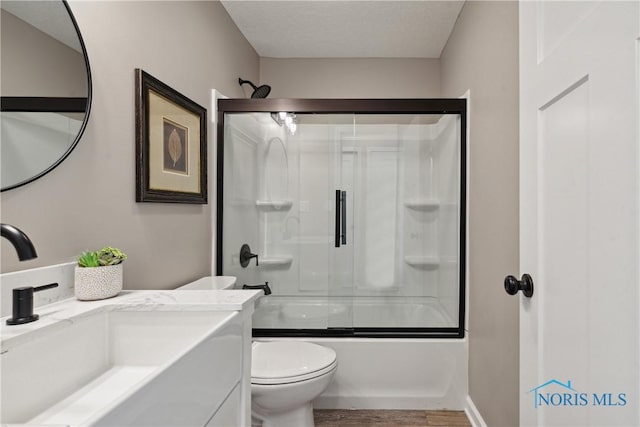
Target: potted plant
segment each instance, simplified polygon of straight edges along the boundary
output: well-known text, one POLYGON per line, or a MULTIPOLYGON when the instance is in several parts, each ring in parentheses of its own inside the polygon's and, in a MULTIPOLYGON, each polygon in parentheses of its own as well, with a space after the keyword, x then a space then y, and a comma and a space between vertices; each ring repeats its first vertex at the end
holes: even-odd
POLYGON ((78 300, 97 300, 104 299, 116 296, 122 290, 123 284, 123 261, 128 257, 121 250, 111 247, 105 247, 97 251, 84 251, 77 259, 78 264, 75 269, 75 295, 78 300))

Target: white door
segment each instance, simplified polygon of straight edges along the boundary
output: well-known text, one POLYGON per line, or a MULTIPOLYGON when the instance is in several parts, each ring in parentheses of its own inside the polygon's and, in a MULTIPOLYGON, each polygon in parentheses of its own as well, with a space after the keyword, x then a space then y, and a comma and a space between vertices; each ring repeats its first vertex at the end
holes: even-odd
POLYGON ((638 374, 640 334, 638 325, 639 297, 639 185, 638 110, 640 13, 638 1, 565 2, 555 1, 520 1, 520 83, 521 87, 520 204, 521 274, 531 274, 535 287, 531 299, 520 293, 520 418, 522 426, 640 426, 640 402, 638 374))

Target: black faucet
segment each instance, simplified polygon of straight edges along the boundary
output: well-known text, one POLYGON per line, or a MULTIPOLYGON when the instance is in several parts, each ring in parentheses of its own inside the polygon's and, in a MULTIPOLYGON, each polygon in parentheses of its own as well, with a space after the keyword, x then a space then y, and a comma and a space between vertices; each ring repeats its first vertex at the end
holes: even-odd
POLYGON ((20 261, 23 261, 37 258, 37 254, 32 242, 26 234, 19 229, 11 225, 2 223, 0 226, 1 236, 10 241, 16 250, 20 261))
POLYGON ((261 285, 250 285, 244 284, 241 289, 261 289, 263 290, 265 295, 269 295, 272 293, 267 281, 265 284, 261 285))

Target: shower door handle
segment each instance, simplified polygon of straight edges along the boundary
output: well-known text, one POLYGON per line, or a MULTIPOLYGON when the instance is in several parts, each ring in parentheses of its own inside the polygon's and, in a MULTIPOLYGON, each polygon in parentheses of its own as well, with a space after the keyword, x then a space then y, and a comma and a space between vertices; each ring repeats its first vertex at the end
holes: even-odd
POLYGON ((341 241, 342 245, 346 245, 347 243, 347 191, 341 191, 341 241))
POLYGON ((341 190, 335 190, 335 247, 339 249, 341 242, 341 218, 342 220, 341 212, 341 208, 342 194, 341 190))
POLYGON ((337 248, 347 243, 346 236, 346 217, 347 219, 346 210, 346 191, 336 190, 335 221, 335 247, 337 248))

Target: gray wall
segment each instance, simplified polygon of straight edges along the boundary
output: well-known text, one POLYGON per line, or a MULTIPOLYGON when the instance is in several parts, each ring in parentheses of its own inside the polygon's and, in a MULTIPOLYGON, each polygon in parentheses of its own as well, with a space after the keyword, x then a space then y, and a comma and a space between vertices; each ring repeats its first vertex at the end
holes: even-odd
POLYGON ((519 135, 518 116, 518 2, 467 1, 441 57, 442 96, 455 97, 470 89, 471 102, 470 106, 469 251, 470 277, 469 294, 469 386, 470 396, 489 426, 518 426, 519 378, 518 299, 507 295, 501 285, 505 275, 519 273, 518 147, 519 135))
MULTIPOLYGON (((84 38, 91 63, 94 93, 90 120, 82 140, 64 163, 43 178, 25 186, 1 194, 2 222, 11 223, 24 230, 33 240, 39 255, 37 260, 20 263, 8 242, 2 238, 2 271, 6 272, 70 261, 83 250, 110 245, 119 247, 129 255, 125 268, 125 287, 131 289, 169 288, 211 273, 211 212, 216 197, 210 173, 209 205, 135 203, 134 98, 134 68, 141 68, 206 108, 210 109, 210 91, 214 88, 231 97, 244 97, 237 83, 238 76, 258 80, 259 58, 218 2, 88 2, 72 0, 70 4, 84 38)), ((213 145, 209 140, 210 162, 214 157, 213 145)))
POLYGON ((353 59, 349 58, 291 59, 260 58, 260 83, 272 86, 271 98, 407 98, 440 97, 440 67, 438 59, 416 59, 372 58, 353 59))

